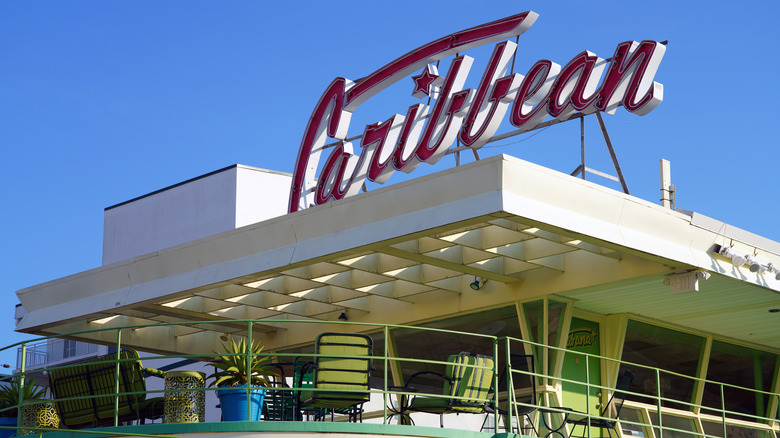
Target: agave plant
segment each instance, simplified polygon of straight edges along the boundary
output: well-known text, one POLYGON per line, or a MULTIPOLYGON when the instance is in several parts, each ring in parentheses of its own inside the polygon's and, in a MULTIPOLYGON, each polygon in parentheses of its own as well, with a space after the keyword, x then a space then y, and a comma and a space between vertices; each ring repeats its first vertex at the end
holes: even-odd
POLYGON ((27 383, 22 387, 19 377, 13 377, 8 384, 0 386, 0 417, 16 417, 18 412, 17 407, 20 400, 20 393, 22 401, 39 400, 45 396, 46 388, 39 387, 31 382, 27 383))
POLYGON ((244 386, 248 384, 252 386, 268 386, 268 377, 278 375, 267 366, 271 359, 267 356, 259 356, 263 349, 259 342, 253 342, 250 349, 244 338, 239 338, 238 344, 232 337, 229 344, 222 343, 225 354, 220 354, 217 360, 213 362, 213 366, 219 370, 207 377, 216 379, 209 385, 222 387, 231 386, 244 386), (251 355, 251 359, 248 364, 247 357, 248 351, 251 355))

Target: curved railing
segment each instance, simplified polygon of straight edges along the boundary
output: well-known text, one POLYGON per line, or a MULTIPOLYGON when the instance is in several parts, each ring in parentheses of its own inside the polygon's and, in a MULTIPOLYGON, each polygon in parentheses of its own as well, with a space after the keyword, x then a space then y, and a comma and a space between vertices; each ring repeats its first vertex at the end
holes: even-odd
MULTIPOLYGON (((662 394, 661 375, 672 375, 692 381, 694 385, 714 385, 723 394, 729 388, 750 393, 767 404, 764 414, 729 411, 722 395, 720 407, 705 406, 666 397, 630 391, 620 416, 620 429, 641 431, 646 436, 724 437, 737 428, 749 429, 755 436, 769 436, 778 431, 777 408, 779 394, 708 381, 659 369, 511 338, 430 328, 345 322, 327 323, 326 331, 349 333, 368 333, 375 341, 371 358, 373 366, 369 388, 364 390, 369 399, 360 412, 363 421, 405 427, 410 424, 438 426, 439 416, 404 410, 414 397, 426 397, 430 400, 441 399, 446 406, 473 401, 474 396, 445 394, 438 389, 435 381, 429 380, 413 387, 405 386, 407 378, 418 370, 444 370, 451 364, 444 353, 436 359, 399 354, 392 341, 395 330, 409 330, 421 337, 427 332, 445 333, 449 336, 464 338, 476 351, 471 352, 494 358, 492 366, 464 363, 462 369, 474 373, 485 370, 490 377, 492 390, 478 396, 477 401, 488 409, 473 409, 480 414, 445 419, 446 426, 492 432, 515 431, 525 435, 544 434, 561 426, 561 432, 566 430, 565 421, 573 413, 561 395, 562 384, 583 394, 602 393, 601 401, 607 401, 614 390, 613 385, 589 382, 590 368, 596 364, 614 369, 642 370, 655 376, 655 394, 662 394), (554 375, 565 355, 584 361, 584 381, 554 375), (518 368, 512 361, 515 353, 530 357, 534 366, 518 368), (718 425, 719 430, 704 432, 703 423, 718 425), (679 418, 690 423, 691 427, 680 427, 679 418), (518 385, 520 381, 534 382, 533 387, 518 385), (533 392, 530 400, 523 398, 533 392)), ((126 347, 122 340, 122 332, 140 329, 147 326, 108 327, 63 335, 73 339, 104 332, 113 334, 112 353, 105 361, 113 370, 114 386, 112 394, 72 395, 57 399, 50 393, 45 399, 27 400, 23 391, 18 391, 15 404, 0 407, 0 417, 15 413, 17 426, 0 425, 0 429, 14 429, 16 434, 56 430, 53 424, 37 424, 25 418, 25 412, 73 404, 113 401, 111 416, 85 425, 109 425, 99 433, 121 435, 123 397, 153 398, 166 396, 171 400, 182 394, 202 393, 209 403, 215 403, 215 388, 210 386, 173 389, 150 383, 146 388, 120 388, 122 368, 137 359, 118 354, 126 347)), ((323 389, 300 385, 305 379, 296 373, 300 364, 320 358, 351 359, 349 354, 315 354, 312 344, 317 333, 312 333, 311 342, 281 347, 255 355, 250 351, 226 355, 244 358, 250 365, 256 356, 267 357, 281 371, 268 388, 267 401, 283 402, 282 410, 289 410, 290 416, 274 418, 291 422, 319 419, 320 412, 305 410, 295 401, 305 392, 326 392, 337 398, 357 390, 330 387, 323 389)), ((226 353, 206 349, 175 354, 142 353, 141 359, 144 366, 170 372, 184 368, 204 371, 202 364, 226 353)), ((30 389, 36 376, 75 375, 84 371, 84 363, 29 369, 24 362, 27 346, 59 337, 43 337, 7 346, 0 351, 20 347, 22 360, 18 372, 4 383, 30 389)), ((586 403, 582 414, 594 420, 612 421, 613 417, 586 403)), ((249 345, 260 336, 252 330, 255 320, 234 320, 229 323, 245 325, 244 335, 249 345)), ((323 330, 321 321, 262 321, 264 325, 271 322, 280 326, 310 324, 313 331, 323 330)), ((347 421, 348 412, 336 410, 335 421, 347 421)), ((214 321, 188 322, 187 327, 209 326, 214 321)), ((214 410, 205 420, 219 421, 214 410)), ((597 427, 584 433, 600 436, 597 427)), ((264 427, 261 421, 255 425, 259 431, 264 427)), ((266 411, 264 420, 269 420, 271 414, 266 411)), ((170 323, 157 325, 185 325, 170 323)))

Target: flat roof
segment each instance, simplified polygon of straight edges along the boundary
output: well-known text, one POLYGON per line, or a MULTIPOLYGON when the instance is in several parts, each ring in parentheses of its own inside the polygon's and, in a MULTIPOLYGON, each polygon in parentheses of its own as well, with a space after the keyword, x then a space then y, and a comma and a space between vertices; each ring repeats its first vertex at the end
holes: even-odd
POLYGON ((288 176, 293 176, 289 173, 271 170, 238 164, 234 164, 217 170, 168 186, 140 196, 116 204, 105 208, 104 211, 106 211, 155 195, 190 183, 202 179, 236 168, 241 168, 253 170, 261 172, 269 173, 288 176))
MULTIPOLYGON (((780 281, 732 266, 729 260, 712 254, 713 245, 729 245, 752 252, 759 247, 751 240, 760 238, 698 215, 674 211, 584 180, 505 155, 500 155, 134 258, 17 291, 27 313, 16 330, 39 334, 60 334, 95 328, 150 323, 212 320, 224 332, 232 330, 227 319, 255 319, 258 330, 274 331, 273 318, 335 320, 343 310, 350 309, 350 321, 409 324, 432 318, 490 308, 549 295, 571 300, 577 308, 603 314, 632 313, 780 350, 776 316, 766 310, 780 307, 780 281), (697 292, 675 295, 663 281, 672 274, 699 270, 713 274, 697 292), (488 287, 476 294, 467 286, 478 276, 489 280, 488 287)), ((203 334, 186 333, 174 341, 145 329, 143 333, 123 334, 123 343, 168 351, 187 351, 187 336, 202 343, 203 334)), ((762 239, 760 260, 780 266, 780 244, 762 239)))

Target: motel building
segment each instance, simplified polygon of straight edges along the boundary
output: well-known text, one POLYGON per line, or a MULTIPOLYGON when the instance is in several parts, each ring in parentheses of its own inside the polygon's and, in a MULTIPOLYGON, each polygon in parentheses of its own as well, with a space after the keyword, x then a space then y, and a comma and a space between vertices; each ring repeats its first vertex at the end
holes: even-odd
MULTIPOLYGON (((569 175, 506 155, 479 157, 482 145, 559 122, 578 123, 585 117, 598 119, 609 151, 613 151, 601 114, 627 111, 642 117, 662 108, 663 86, 653 80, 667 47, 659 41, 617 41, 614 55, 583 52, 567 62, 539 60, 526 72, 512 72, 518 37, 532 26, 537 14, 524 12, 423 44, 359 80, 335 78, 316 102, 309 121, 301 121, 300 146, 292 174, 237 164, 105 209, 103 266, 19 290, 18 331, 42 336, 20 347, 23 384, 44 383, 51 388, 44 400, 25 400, 12 430, 18 434, 48 432, 49 438, 109 436, 243 437, 290 436, 485 438, 509 436, 777 437, 780 390, 780 244, 698 213, 674 208, 666 163, 662 163, 662 202, 644 200, 585 179, 585 164, 569 175), (264 406, 254 418, 246 386, 238 387, 245 404, 232 412, 198 372, 214 373, 213 363, 231 341, 262 344, 262 352, 242 350, 230 358, 246 364, 263 357, 273 374, 264 381, 264 406), (372 126, 351 125, 351 115, 373 96, 398 81, 409 85, 413 97, 372 126), (101 346, 88 362, 63 361, 27 367, 27 348, 57 341, 101 346), (485 72, 470 72, 469 48, 493 47, 485 72), (437 173, 415 175, 415 167, 445 159, 458 164, 437 173), (143 367, 164 371, 140 380, 122 373, 139 360, 143 367), (24 413, 45 405, 51 422, 29 420, 24 413), (468 75, 480 80, 473 88, 463 87, 468 75), (235 411, 245 415, 237 421, 226 421, 235 411), (159 401, 163 413, 145 408, 159 401)), ((626 186, 616 159, 615 178, 626 186)))

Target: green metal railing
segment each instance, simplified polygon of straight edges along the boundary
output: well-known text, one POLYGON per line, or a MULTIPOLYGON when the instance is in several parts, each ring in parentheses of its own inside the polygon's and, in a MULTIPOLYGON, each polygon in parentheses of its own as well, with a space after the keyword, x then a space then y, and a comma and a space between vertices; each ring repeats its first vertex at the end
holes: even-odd
MULTIPOLYGON (((780 431, 778 420, 778 404, 780 393, 759 390, 708 380, 648 366, 592 354, 568 350, 513 338, 505 338, 508 342, 524 346, 527 350, 542 351, 538 356, 560 353, 559 361, 563 359, 563 354, 581 358, 585 364, 585 382, 562 377, 514 370, 513 373, 531 374, 539 380, 547 379, 555 384, 566 383, 581 385, 583 393, 590 394, 592 389, 611 394, 614 390, 613 386, 596 384, 589 381, 591 363, 598 361, 602 367, 607 363, 613 363, 619 365, 618 369, 645 370, 653 374, 655 385, 655 395, 628 390, 624 391, 629 397, 634 396, 653 400, 653 405, 627 401, 623 409, 642 410, 657 415, 657 423, 630 421, 620 417, 620 424, 635 426, 642 429, 645 437, 651 428, 656 438, 661 438, 665 436, 715 438, 732 436, 727 432, 732 428, 739 428, 749 430, 744 436, 762 436, 774 438, 780 431), (720 393, 720 407, 714 407, 662 396, 661 386, 662 374, 691 380, 697 385, 715 385, 720 393), (749 392, 759 397, 765 397, 769 402, 765 408, 766 415, 753 414, 727 410, 726 405, 725 388, 749 392), (664 416, 671 416, 692 421, 692 430, 682 429, 664 425, 664 416), (718 421, 721 427, 720 434, 716 435, 705 433, 697 428, 695 423, 703 420, 711 423, 718 421), (687 410, 668 408, 665 404, 684 405, 687 410), (705 410, 710 413, 700 413, 705 410)), ((612 417, 601 416, 599 411, 593 412, 587 403, 584 414, 594 420, 616 420, 612 417)), ((562 407, 545 406, 544 409, 558 414, 563 418, 572 412, 565 407, 565 400, 562 407)), ((592 432, 593 436, 600 436, 597 429, 592 432)), ((518 403, 519 406, 530 406, 525 403, 518 403)))
MULTIPOLYGON (((639 397, 654 403, 627 401, 623 408, 638 414, 640 422, 620 417, 621 426, 642 430, 646 437, 651 433, 656 437, 725 437, 732 428, 750 429, 755 436, 771 436, 779 430, 777 411, 779 394, 715 382, 605 357, 558 348, 519 339, 430 328, 387 324, 383 325, 351 322, 289 321, 274 321, 262 320, 263 324, 272 322, 283 327, 287 325, 312 324, 312 330, 368 333, 384 339, 381 345, 374 345, 372 360, 381 369, 372 375, 374 383, 368 391, 371 395, 371 407, 381 402, 381 407, 364 412, 366 420, 388 424, 399 421, 393 414, 393 402, 399 395, 454 398, 441 393, 417 392, 404 389, 393 391, 404 379, 403 370, 446 367, 445 357, 435 360, 417 357, 401 357, 389 354, 394 331, 399 329, 423 332, 427 331, 467 337, 485 353, 493 353, 493 392, 482 402, 493 407, 491 430, 498 433, 524 421, 524 416, 516 417, 514 407, 543 407, 551 422, 555 416, 556 427, 571 413, 563 399, 553 397, 554 403, 547 403, 548 397, 539 397, 546 391, 558 391, 564 383, 581 389, 584 394, 595 392, 611 394, 613 386, 589 381, 590 367, 598 362, 602 367, 612 363, 615 370, 621 367, 645 372, 655 376, 655 395, 625 390, 630 398, 639 397), (513 369, 509 352, 535 353, 535 359, 556 356, 561 362, 566 354, 578 358, 585 363, 585 380, 581 381, 537 371, 532 372, 527 369, 513 369), (695 385, 714 385, 721 393, 721 407, 706 406, 662 396, 661 380, 663 374, 691 380, 695 385), (751 413, 728 411, 725 401, 725 389, 747 391, 768 402, 763 413, 751 413), (520 402, 513 384, 515 377, 537 381, 536 404, 520 402), (690 430, 664 424, 669 417, 691 420, 690 430), (718 422, 721 427, 717 434, 703 433, 702 418, 707 424, 718 422), (500 373, 505 373, 505 382, 499 389, 500 373), (669 408, 670 403, 686 409, 669 408), (508 406, 504 413, 497 407, 508 406), (654 414, 657 420, 647 419, 654 414), (394 369, 403 371, 400 375, 394 369)), ((124 347, 122 333, 128 330, 136 330, 147 326, 128 326, 104 328, 61 335, 73 339, 97 332, 113 333, 116 354, 113 360, 115 376, 113 426, 119 426, 120 397, 128 395, 164 394, 166 390, 149 390, 142 392, 122 392, 119 375, 121 362, 134 359, 120 359, 119 353, 124 347)), ((17 426, 4 426, 0 428, 42 432, 55 430, 51 427, 23 424, 23 411, 25 407, 68 401, 89 400, 107 395, 78 396, 65 399, 25 400, 20 392, 16 404, 0 407, 0 416, 17 409, 17 426)), ((21 348, 21 362, 19 372, 13 376, 23 387, 34 384, 29 381, 32 374, 46 371, 75 369, 80 364, 69 364, 46 368, 27 369, 25 362, 27 345, 58 337, 51 336, 13 344, 1 349, 21 348)), ((141 358, 145 362, 166 359, 204 361, 226 352, 194 351, 187 354, 146 355, 141 358)), ((320 356, 296 346, 296 351, 281 349, 272 352, 264 351, 260 356, 268 356, 279 362, 290 363, 303 356, 308 360, 320 356)), ((317 391, 312 388, 301 388, 288 381, 286 386, 268 388, 294 399, 301 391, 317 391)), ((243 334, 249 346, 258 335, 253 329, 254 320, 234 320, 230 324, 246 324, 243 334)), ((548 431, 538 409, 531 414, 534 426, 540 433, 548 431)), ((615 420, 608 416, 603 417, 587 403, 583 414, 595 420, 615 420)), ((255 356, 248 351, 241 354, 250 366, 255 356)), ((214 391, 218 388, 204 387, 176 391, 214 391)), ((100 433, 122 435, 121 428, 114 430, 101 429, 100 433)), ((186 322, 187 326, 209 325, 214 321, 186 322)), ((590 428, 585 436, 601 436, 598 428, 590 428)), ((324 391, 334 393, 355 391, 328 388, 324 391)), ((247 386, 247 415, 250 409, 250 390, 247 386)), ((485 418, 481 416, 473 422, 478 428, 485 418)), ((133 431, 133 436, 158 436, 153 434, 145 435, 133 431)), ((182 324, 168 323, 154 326, 176 326, 182 324)))

